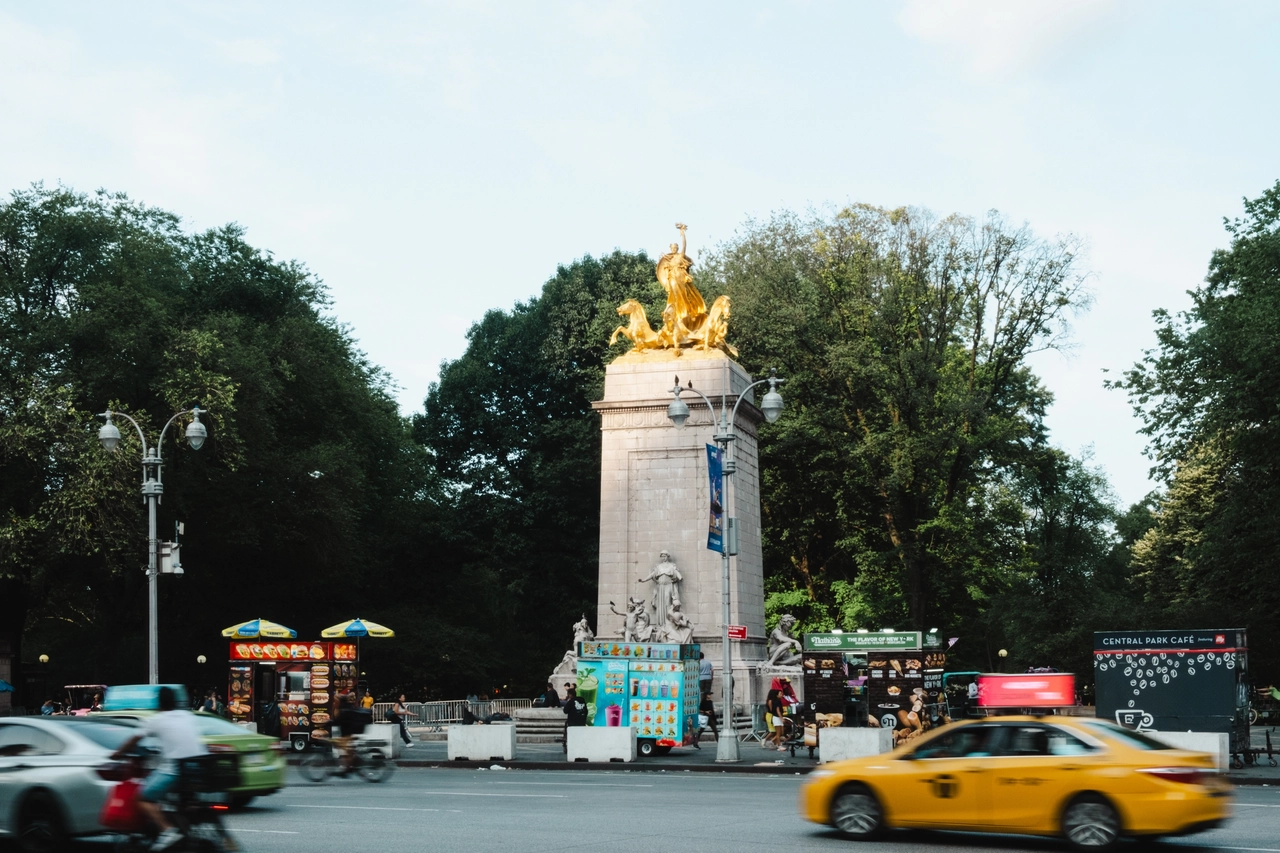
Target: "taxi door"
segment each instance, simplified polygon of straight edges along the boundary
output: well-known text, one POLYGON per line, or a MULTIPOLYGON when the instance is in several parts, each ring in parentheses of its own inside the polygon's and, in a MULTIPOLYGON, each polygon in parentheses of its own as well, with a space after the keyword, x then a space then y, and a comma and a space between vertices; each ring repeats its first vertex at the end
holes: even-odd
POLYGON ((1080 780, 1095 762, 1096 747, 1081 740, 1065 730, 1048 724, 1029 723, 1003 724, 1007 730, 996 757, 990 759, 992 774, 991 825, 1006 828, 1053 828, 1064 797, 1080 785, 1080 780))
POLYGON ((959 727, 920 746, 908 758, 904 757, 901 768, 894 781, 896 789, 888 799, 889 818, 894 825, 922 827, 971 827, 987 824, 991 807, 991 753, 994 748, 995 726, 977 725, 959 727))

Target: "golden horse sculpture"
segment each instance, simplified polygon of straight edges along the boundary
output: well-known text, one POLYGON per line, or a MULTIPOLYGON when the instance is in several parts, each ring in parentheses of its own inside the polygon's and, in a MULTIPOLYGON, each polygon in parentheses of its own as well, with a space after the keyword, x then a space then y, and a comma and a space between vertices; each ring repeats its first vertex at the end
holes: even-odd
POLYGON ((719 296, 708 311, 702 296, 694 285, 691 273, 692 261, 686 254, 685 234, 687 225, 676 223, 681 235, 681 244, 671 244, 670 251, 659 260, 655 274, 667 293, 667 305, 663 312, 663 325, 660 331, 653 331, 643 307, 636 299, 629 299, 616 310, 619 315, 628 317, 628 325, 617 327, 610 339, 610 346, 622 335, 633 341, 633 352, 669 349, 678 357, 683 347, 696 348, 705 351, 719 347, 735 357, 738 353, 725 339, 730 312, 730 302, 727 296, 719 296))

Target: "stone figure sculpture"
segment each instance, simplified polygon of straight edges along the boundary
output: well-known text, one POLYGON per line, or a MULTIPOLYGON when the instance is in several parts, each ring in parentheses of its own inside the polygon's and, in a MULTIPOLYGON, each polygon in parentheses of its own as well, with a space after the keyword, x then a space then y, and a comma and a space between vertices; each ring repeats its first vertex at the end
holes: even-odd
POLYGON ((617 633, 623 637, 625 643, 645 642, 639 638, 639 622, 640 616, 644 615, 644 620, 647 625, 646 605, 643 599, 629 597, 626 611, 618 611, 613 601, 609 602, 611 611, 617 615, 625 617, 623 627, 617 633))
POLYGON ((768 645, 769 655, 768 666, 790 666, 797 665, 801 658, 802 645, 790 633, 791 629, 797 624, 797 620, 792 614, 784 614, 781 618, 778 625, 770 635, 768 645), (794 649, 794 653, 788 655, 787 651, 794 649))
POLYGON ((565 654, 561 661, 552 672, 552 678, 575 673, 578 659, 577 652, 579 643, 592 641, 596 638, 584 613, 579 622, 575 623, 572 629, 574 637, 572 646, 565 654))
POLYGON ((704 299, 694 284, 691 272, 693 263, 687 254, 686 224, 676 223, 681 235, 681 244, 670 243, 670 251, 662 256, 656 267, 656 277, 666 292, 667 304, 662 314, 663 326, 656 333, 650 324, 643 306, 635 298, 625 302, 617 309, 618 315, 628 317, 628 325, 616 327, 610 339, 611 346, 621 334, 633 342, 633 351, 669 350, 677 357, 684 348, 697 348, 705 351, 716 347, 736 357, 738 351, 724 340, 731 310, 728 296, 717 297, 709 312, 704 299))
POLYGON ((676 565, 670 559, 669 552, 663 551, 659 553, 659 563, 644 577, 640 578, 641 582, 655 582, 652 600, 654 614, 652 622, 660 628, 666 624, 672 605, 680 603, 680 583, 684 580, 676 565))
POLYGON ((587 618, 584 614, 579 622, 573 626, 574 642, 574 648, 576 652, 577 644, 584 642, 590 642, 596 638, 588 622, 587 618))
POLYGON ((693 625, 688 618, 681 610, 681 605, 677 602, 672 604, 667 616, 666 622, 662 627, 662 636, 658 641, 670 643, 687 644, 692 642, 693 625))

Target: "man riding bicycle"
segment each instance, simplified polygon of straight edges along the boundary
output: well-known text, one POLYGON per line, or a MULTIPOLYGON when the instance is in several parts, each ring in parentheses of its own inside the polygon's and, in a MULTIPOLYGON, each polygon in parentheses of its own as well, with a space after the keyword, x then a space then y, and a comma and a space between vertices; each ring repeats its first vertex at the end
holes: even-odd
POLYGON ((161 762, 143 783, 138 795, 137 805, 140 812, 161 831, 151 850, 163 850, 172 846, 183 837, 168 819, 158 803, 177 781, 179 774, 179 762, 184 759, 206 755, 207 751, 201 740, 196 718, 190 711, 177 709, 175 692, 167 686, 161 686, 158 691, 159 712, 143 722, 143 731, 126 741, 112 756, 112 760, 120 760, 132 753, 139 741, 148 736, 155 738, 160 747, 161 762))
POLYGON ((337 696, 339 708, 336 722, 341 735, 333 739, 334 745, 338 748, 342 770, 340 775, 347 775, 353 770, 354 756, 354 748, 356 740, 363 733, 371 715, 357 709, 354 695, 349 692, 343 692, 337 696))

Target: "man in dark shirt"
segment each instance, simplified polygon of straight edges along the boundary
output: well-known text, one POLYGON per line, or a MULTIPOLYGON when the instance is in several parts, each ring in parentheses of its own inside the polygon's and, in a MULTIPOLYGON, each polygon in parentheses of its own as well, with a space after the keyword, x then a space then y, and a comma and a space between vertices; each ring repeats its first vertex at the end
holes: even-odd
POLYGON ((571 683, 565 685, 567 695, 563 708, 566 718, 564 745, 564 750, 567 754, 567 729, 572 726, 587 726, 587 704, 576 693, 576 686, 571 683))

